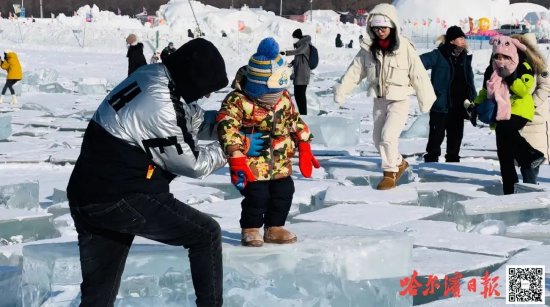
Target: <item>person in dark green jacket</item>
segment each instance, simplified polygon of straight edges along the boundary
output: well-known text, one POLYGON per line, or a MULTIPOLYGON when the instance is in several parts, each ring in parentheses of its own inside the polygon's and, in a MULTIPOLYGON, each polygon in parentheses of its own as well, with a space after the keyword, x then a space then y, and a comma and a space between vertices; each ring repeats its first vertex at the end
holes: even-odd
POLYGON ((440 37, 441 44, 434 50, 420 56, 422 63, 427 70, 431 69, 431 81, 436 94, 437 98, 430 111, 429 136, 424 162, 437 162, 441 153, 441 146, 446 134, 447 138, 447 151, 445 156, 446 162, 460 162, 459 153, 463 136, 464 120, 468 118, 464 108, 464 99, 472 101, 476 96, 472 66, 471 67, 472 55, 467 54, 467 47, 465 41, 465 35, 459 26, 453 26, 447 29, 446 34, 440 37))

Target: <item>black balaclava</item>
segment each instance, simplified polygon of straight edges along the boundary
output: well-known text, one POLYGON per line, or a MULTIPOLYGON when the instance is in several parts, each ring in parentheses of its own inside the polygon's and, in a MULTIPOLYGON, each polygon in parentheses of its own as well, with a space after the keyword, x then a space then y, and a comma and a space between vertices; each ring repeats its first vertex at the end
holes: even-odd
POLYGON ((210 42, 201 38, 197 38, 183 45, 168 57, 164 64, 167 68, 174 83, 176 94, 183 98, 188 103, 195 101, 209 94, 227 86, 228 82, 224 59, 216 47, 210 42))

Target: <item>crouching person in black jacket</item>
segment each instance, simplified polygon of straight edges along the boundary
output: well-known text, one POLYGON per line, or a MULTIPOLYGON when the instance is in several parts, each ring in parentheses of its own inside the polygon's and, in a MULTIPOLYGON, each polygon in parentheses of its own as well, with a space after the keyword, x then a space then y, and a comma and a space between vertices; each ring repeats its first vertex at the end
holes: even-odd
POLYGON ((169 191, 169 182, 179 175, 197 178, 208 175, 226 163, 225 155, 217 141, 204 146, 197 146, 197 138, 216 140, 217 134, 214 126, 215 110, 209 117, 194 101, 228 85, 224 59, 214 45, 203 39, 195 39, 182 46, 161 65, 149 65, 132 74, 115 88, 100 105, 86 129, 80 155, 71 176, 67 190, 71 212, 78 234, 83 281, 81 285, 81 306, 113 306, 115 301, 128 252, 136 235, 174 246, 182 246, 188 250, 197 306, 222 306, 222 260, 221 231, 217 222, 205 214, 177 200, 169 191))

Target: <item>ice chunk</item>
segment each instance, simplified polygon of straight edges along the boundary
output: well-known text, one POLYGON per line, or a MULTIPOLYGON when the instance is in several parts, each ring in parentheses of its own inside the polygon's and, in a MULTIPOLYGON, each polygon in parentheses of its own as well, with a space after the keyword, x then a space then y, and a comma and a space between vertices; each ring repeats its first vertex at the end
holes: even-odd
POLYGON ((11 122, 11 116, 0 116, 0 141, 6 140, 10 137, 12 133, 11 122))
POLYGON ((59 74, 56 70, 49 68, 41 69, 31 72, 25 72, 24 76, 25 76, 21 83, 36 86, 40 84, 51 83, 56 81, 59 75, 59 74))
POLYGON ((339 182, 330 180, 318 180, 310 179, 302 180, 298 179, 294 180, 295 190, 293 197, 292 205, 289 213, 290 217, 300 213, 310 212, 318 209, 323 206, 323 201, 326 193, 326 189, 330 186, 335 186, 339 184, 339 182))
POLYGON ((417 174, 424 181, 441 182, 469 183, 486 187, 491 186, 498 186, 501 192, 501 179, 499 170, 497 165, 485 162, 463 162, 459 163, 420 163, 417 174))
POLYGON ((4 306, 6 307, 10 306, 15 307, 20 306, 21 300, 20 301, 21 290, 20 286, 21 282, 21 268, 13 266, 0 266, 0 293, 2 293, 2 297, 0 301, 0 306, 4 306))
POLYGON ((408 139, 415 138, 428 138, 429 134, 429 120, 430 118, 429 113, 424 113, 417 117, 407 130, 406 130, 401 133, 400 138, 408 139))
POLYGON ((39 85, 38 88, 40 92, 51 93, 71 93, 72 91, 64 86, 57 82, 52 82, 54 83, 43 84, 39 85))
POLYGON ((509 226, 506 230, 505 235, 509 237, 520 238, 524 239, 541 241, 546 244, 550 244, 550 224, 546 223, 542 223, 534 221, 523 223, 513 226, 509 226))
POLYGON ((437 208, 433 208, 414 206, 409 206, 393 205, 376 203, 374 204, 340 204, 308 213, 297 215, 292 221, 305 221, 326 222, 345 225, 354 226, 370 229, 380 229, 405 222, 434 216, 439 214, 443 211, 437 208))
POLYGON ((548 191, 548 187, 546 187, 542 185, 523 183, 516 183, 515 186, 516 193, 522 193, 537 192, 541 192, 548 191))
POLYGON ((13 243, 28 242, 47 238, 51 238, 59 236, 59 233, 54 228, 51 215, 47 213, 37 212, 33 212, 25 210, 15 209, 0 209, 0 238, 13 243))
POLYGON ((506 226, 503 221, 493 220, 487 220, 475 226, 475 228, 470 232, 486 235, 504 235, 506 232, 506 226))
MULTIPOLYGON (((75 164, 77 159, 80 153, 80 148, 68 148, 63 150, 52 153, 47 160, 47 162, 54 164, 64 165, 67 164, 75 164)), ((61 200, 63 196, 60 192, 56 197, 61 197, 57 200, 61 200)))
POLYGON ((540 245, 540 242, 502 237, 498 236, 491 236, 457 231, 456 224, 449 222, 422 220, 417 220, 403 223, 398 225, 388 227, 384 229, 407 233, 415 238, 414 245, 418 246, 455 251, 467 252, 481 254, 507 257, 526 247, 540 245))
POLYGON ((360 117, 348 116, 349 117, 339 116, 300 116, 308 125, 314 137, 312 143, 322 145, 331 148, 336 148, 350 146, 354 146, 359 143, 360 129, 360 117))
POLYGON ((170 191, 177 199, 189 205, 196 205, 206 203, 210 203, 220 201, 224 199, 224 194, 221 190, 211 187, 207 187, 199 186, 180 182, 172 185, 170 191))
MULTIPOLYGON (((412 238, 402 233, 369 230, 345 226, 319 223, 288 224, 289 229, 298 235, 300 241, 296 244, 283 246, 269 243, 260 249, 253 249, 225 244, 223 248, 224 274, 224 306, 235 307, 260 305, 267 307, 294 306, 412 306, 411 298, 398 295, 400 279, 411 274, 411 260, 412 238)), ((180 247, 151 244, 135 244, 130 251, 122 279, 118 303, 122 306, 146 306, 139 302, 153 303, 159 306, 170 306, 174 304, 189 306, 194 304, 194 294, 186 251, 180 247)), ((69 243, 33 244, 23 246, 23 306, 38 306, 49 299, 54 290, 62 291, 60 286, 75 286, 81 283, 77 242, 69 243)), ((75 287, 65 287, 70 291, 75 287)))
POLYGON ((457 201, 483 197, 490 197, 491 195, 485 192, 477 190, 482 188, 481 186, 473 184, 448 182, 414 182, 407 185, 416 189, 419 197, 419 203, 423 206, 442 208, 447 204, 451 204, 457 201))
POLYGON ((21 106, 22 111, 23 110, 28 110, 41 111, 45 113, 46 113, 47 116, 53 116, 53 112, 48 108, 47 107, 40 104, 29 102, 25 103, 21 106))
POLYGON ((476 224, 488 219, 496 219, 504 221, 508 225, 514 224, 527 221, 533 218, 550 218, 550 213, 548 209, 550 205, 550 194, 546 192, 534 192, 530 193, 503 195, 492 197, 489 202, 486 198, 480 198, 461 201, 449 205, 444 208, 446 214, 452 217, 454 221, 458 224, 460 230, 466 230, 471 228, 473 224, 476 224))
POLYGON ((387 193, 387 191, 376 190, 369 187, 359 186, 331 186, 327 188, 324 204, 327 206, 346 203, 351 204, 371 204, 375 203, 418 205, 418 194, 414 188, 406 186, 398 186, 392 190, 394 193, 387 193))
POLYGON ((83 78, 79 81, 78 86, 78 91, 80 94, 87 95, 103 95, 106 93, 107 87, 107 80, 102 78, 83 78))
POLYGON ((371 158, 359 157, 337 157, 339 158, 334 158, 327 161, 323 161, 323 166, 327 172, 328 178, 332 178, 341 181, 350 181, 355 185, 359 185, 363 186, 367 185, 371 185, 371 178, 380 177, 379 165, 378 161, 371 158))
POLYGON ((432 249, 421 247, 423 248, 414 248, 412 253, 413 261, 413 269, 417 271, 419 276, 435 275, 440 279, 444 279, 445 275, 452 275, 456 272, 460 272, 463 276, 482 275, 489 268, 505 263, 507 259, 502 257, 491 256, 468 253, 446 251, 444 250, 432 249), (445 261, 440 260, 445 259, 445 261))
POLYGON ((52 198, 51 196, 52 204, 56 204, 68 201, 67 197, 67 193, 65 190, 61 190, 57 188, 54 188, 53 191, 52 198))
POLYGON ((126 297, 154 297, 160 295, 160 290, 159 279, 157 276, 138 274, 140 275, 130 276, 126 278, 121 281, 121 285, 119 291, 119 295, 126 297))
MULTIPOLYGON (((20 182, 11 184, 6 184, 0 185, 0 204, 7 208, 14 209, 35 209, 39 208, 39 183, 36 181, 25 181, 21 180, 24 182, 20 182)), ((2 218, 0 215, 0 219, 2 218)))

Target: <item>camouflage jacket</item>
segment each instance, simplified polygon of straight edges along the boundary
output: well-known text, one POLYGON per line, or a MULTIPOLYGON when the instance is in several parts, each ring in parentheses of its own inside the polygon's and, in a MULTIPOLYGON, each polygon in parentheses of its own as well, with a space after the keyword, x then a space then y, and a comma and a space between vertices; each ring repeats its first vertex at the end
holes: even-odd
POLYGON ((287 177, 292 174, 291 159, 294 155, 297 142, 303 141, 308 142, 313 138, 308 127, 300 117, 290 97, 289 93, 285 90, 277 103, 270 107, 262 106, 239 91, 233 91, 225 98, 217 117, 219 141, 228 155, 237 150, 246 152, 245 138, 241 132, 250 133, 261 132, 265 141, 265 146, 258 157, 248 157, 248 164, 257 180, 263 181, 287 177))

